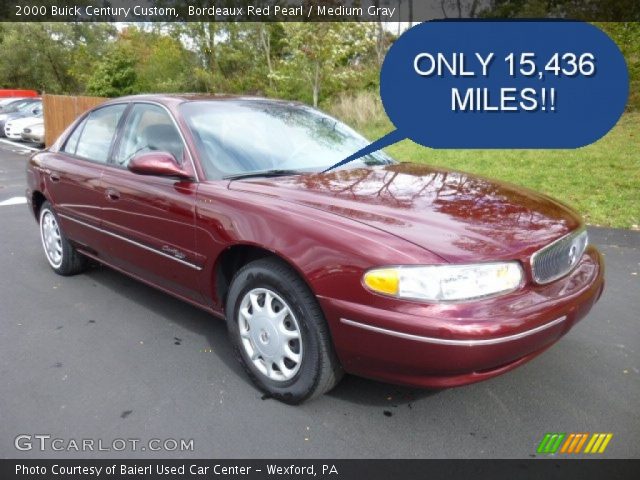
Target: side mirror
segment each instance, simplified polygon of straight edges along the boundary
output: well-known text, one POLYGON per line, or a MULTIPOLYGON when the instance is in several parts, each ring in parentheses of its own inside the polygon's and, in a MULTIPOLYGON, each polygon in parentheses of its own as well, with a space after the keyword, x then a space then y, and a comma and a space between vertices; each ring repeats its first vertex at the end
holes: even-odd
POLYGON ((181 168, 172 154, 167 152, 157 151, 143 153, 135 156, 128 164, 128 168, 131 172, 142 175, 149 175, 171 177, 176 177, 182 179, 192 179, 192 175, 181 168))

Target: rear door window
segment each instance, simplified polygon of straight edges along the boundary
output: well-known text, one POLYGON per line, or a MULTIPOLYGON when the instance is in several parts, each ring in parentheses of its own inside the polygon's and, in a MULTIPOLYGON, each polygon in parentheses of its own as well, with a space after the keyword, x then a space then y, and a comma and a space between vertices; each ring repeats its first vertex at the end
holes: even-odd
POLYGON ((76 150, 79 138, 85 125, 87 120, 85 119, 78 124, 71 134, 67 139, 62 149, 62 151, 70 154, 75 155, 76 150))
POLYGON ((71 154, 96 162, 105 163, 108 161, 110 151, 118 124, 127 106, 125 103, 111 106, 104 107, 94 111, 77 127, 69 138, 65 145, 64 151, 71 154))

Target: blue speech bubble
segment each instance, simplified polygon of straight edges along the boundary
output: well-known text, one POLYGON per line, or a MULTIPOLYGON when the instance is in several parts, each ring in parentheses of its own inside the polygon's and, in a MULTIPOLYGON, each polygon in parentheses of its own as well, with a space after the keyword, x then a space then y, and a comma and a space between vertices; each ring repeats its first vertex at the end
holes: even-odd
POLYGON ((574 21, 432 21, 409 28, 391 47, 385 58, 380 75, 380 92, 385 111, 396 127, 393 131, 330 168, 335 168, 408 137, 416 143, 433 148, 497 149, 516 148, 576 148, 590 144, 602 137, 615 125, 625 108, 629 90, 628 72, 624 58, 617 45, 600 29, 587 23, 574 21))

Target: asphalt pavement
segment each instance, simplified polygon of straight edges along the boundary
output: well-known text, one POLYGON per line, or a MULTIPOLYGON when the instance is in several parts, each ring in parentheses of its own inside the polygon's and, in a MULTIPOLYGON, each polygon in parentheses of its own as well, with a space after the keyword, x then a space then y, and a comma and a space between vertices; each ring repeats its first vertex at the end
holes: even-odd
POLYGON ((0 153, 0 457, 7 458, 417 458, 532 458, 545 432, 611 432, 614 436, 602 458, 639 458, 640 451, 640 232, 591 228, 591 237, 605 255, 607 284, 604 295, 589 316, 549 350, 526 365, 497 378, 467 387, 437 391, 403 388, 348 375, 333 392, 296 408, 265 398, 254 388, 232 355, 224 324, 206 313, 107 268, 95 267, 85 274, 69 278, 58 277, 50 269, 40 248, 37 226, 24 203, 24 168, 30 151, 2 143, 0 153), (150 439, 193 440, 193 449, 155 452, 144 448, 150 439), (40 450, 35 435, 51 435, 63 451, 40 450), (87 438, 112 451, 76 451, 73 445, 87 438), (124 451, 114 451, 115 439, 139 439, 135 452, 128 441, 124 451), (32 449, 16 450, 15 440, 20 434, 23 449, 32 441, 32 449))

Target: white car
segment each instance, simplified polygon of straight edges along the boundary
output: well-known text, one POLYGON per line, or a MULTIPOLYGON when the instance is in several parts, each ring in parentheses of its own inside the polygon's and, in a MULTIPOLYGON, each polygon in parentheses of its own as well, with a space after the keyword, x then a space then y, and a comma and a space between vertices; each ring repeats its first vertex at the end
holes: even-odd
POLYGON ((41 122, 30 125, 24 128, 21 134, 22 141, 34 143, 41 146, 45 144, 45 135, 44 122, 40 121, 41 122))
POLYGON ((42 116, 32 116, 28 117, 20 118, 12 120, 6 122, 4 128, 4 132, 6 137, 13 140, 20 140, 23 129, 28 127, 34 124, 42 122, 42 116))

